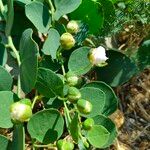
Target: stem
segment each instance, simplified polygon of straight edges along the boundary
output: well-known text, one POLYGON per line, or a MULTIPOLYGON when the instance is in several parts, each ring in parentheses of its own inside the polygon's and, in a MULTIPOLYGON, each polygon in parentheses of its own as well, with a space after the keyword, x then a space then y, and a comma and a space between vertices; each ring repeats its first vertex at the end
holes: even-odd
POLYGON ((62 68, 63 76, 65 76, 66 72, 65 74, 65 69, 63 64, 61 67, 62 68))
POLYGON ((58 96, 57 98, 60 100, 65 101, 68 99, 66 98, 65 98, 58 96))
POLYGON ((93 47, 97 47, 96 46, 92 40, 88 38, 85 39, 86 41, 87 42, 93 46, 93 47))
POLYGON ((69 110, 66 104, 66 102, 64 102, 65 110, 69 123, 71 123, 71 119, 69 114, 69 110))
POLYGON ((19 123, 21 124, 15 124, 14 126, 13 137, 12 146, 12 150, 25 150, 25 133, 23 123, 19 123))
MULTIPOLYGON (((16 57, 19 68, 21 64, 21 63, 19 54, 15 47, 13 43, 12 38, 11 36, 8 36, 8 43, 7 47, 8 47, 12 49, 16 57)), ((18 75, 18 81, 17 92, 19 99, 21 96, 21 86, 20 75, 18 75)))
POLYGON ((34 97, 33 102, 31 108, 33 109, 35 104, 37 100, 41 99, 43 96, 38 96, 38 95, 34 97))
POLYGON ((49 5, 51 10, 52 20, 53 21, 54 21, 54 17, 53 17, 55 10, 55 9, 51 0, 48 0, 49 5))
POLYGON ((42 145, 34 144, 33 146, 37 148, 46 148, 55 149, 55 145, 54 144, 42 145))

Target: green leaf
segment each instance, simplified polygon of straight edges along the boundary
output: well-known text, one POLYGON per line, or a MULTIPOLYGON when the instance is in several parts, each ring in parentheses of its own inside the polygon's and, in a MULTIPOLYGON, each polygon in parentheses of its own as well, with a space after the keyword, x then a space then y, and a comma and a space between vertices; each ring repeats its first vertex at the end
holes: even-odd
POLYGON ((21 3, 25 5, 31 2, 31 0, 14 0, 18 3, 21 3))
POLYGON ((60 43, 60 36, 56 29, 51 28, 48 34, 48 36, 43 46, 43 49, 42 50, 45 55, 51 55, 52 59, 56 59, 56 54, 58 47, 59 49, 60 43))
POLYGON ((0 91, 7 91, 11 90, 13 80, 12 79, 11 75, 1 66, 0 67, 0 91))
POLYGON ((71 18, 71 19, 76 20, 81 20, 87 23, 89 26, 90 33, 96 33, 102 28, 103 24, 103 13, 100 3, 93 0, 83 0, 81 5, 72 13, 70 14, 71 18))
POLYGON ((103 32, 105 34, 111 32, 110 29, 111 31, 111 24, 112 26, 115 20, 115 14, 116 16, 115 11, 115 9, 113 3, 109 0, 99 0, 100 3, 102 7, 104 17, 103 32))
POLYGON ((0 43, 0 65, 3 66, 6 64, 7 58, 7 52, 4 45, 0 43))
POLYGON ((112 114, 112 113, 116 111, 118 103, 118 99, 116 95, 111 87, 105 83, 100 81, 93 81, 95 82, 91 82, 89 83, 84 85, 84 87, 93 87, 97 88, 101 90, 105 93, 106 96, 105 103, 102 113, 103 114, 107 116, 112 114))
POLYGON ((87 138, 91 145, 92 145, 97 148, 102 148, 107 142, 109 138, 109 134, 108 130, 104 127, 100 125, 94 125, 92 129, 88 131, 87 136, 87 138))
POLYGON ((91 113, 87 115, 83 115, 81 114, 82 116, 87 117, 91 117, 101 114, 103 110, 103 108, 105 104, 105 100, 106 96, 105 96, 104 92, 97 88, 91 87, 84 87, 80 89, 81 94, 82 96, 81 98, 86 100, 90 102, 91 102, 91 103, 93 107, 92 106, 92 111, 91 113))
POLYGON ((101 125, 105 127, 108 131, 110 134, 108 140, 103 146, 103 148, 109 147, 114 141, 117 136, 117 130, 115 124, 111 121, 112 120, 102 115, 97 115, 99 116, 96 116, 93 118, 96 125, 101 125))
POLYGON ((31 2, 31 3, 26 5, 25 7, 25 11, 26 15, 28 18, 34 25, 37 29, 38 30, 43 33, 47 33, 49 28, 51 24, 51 18, 48 8, 45 6, 40 2, 39 2, 33 1, 35 2, 31 2))
POLYGON ((78 75, 86 74, 92 67, 92 66, 88 58, 88 55, 90 48, 86 47, 83 47, 79 48, 72 52, 72 53, 69 59, 68 65, 69 71, 71 71, 78 75))
POLYGON ((62 16, 69 13, 73 12, 74 10, 78 8, 82 1, 83 0, 54 0, 54 2, 56 10, 54 14, 55 21, 56 20, 57 20, 62 16))
POLYGON ((20 72, 21 84, 22 90, 26 93, 28 93, 34 88, 37 76, 37 70, 38 60, 37 56, 38 52, 38 46, 32 38, 32 33, 33 33, 32 29, 28 29, 23 32, 22 37, 20 43, 20 57, 21 61, 20 72))
POLYGON ((56 61, 58 60, 52 60, 51 56, 47 55, 45 55, 41 58, 43 59, 39 62, 39 67, 44 68, 50 69, 51 70, 55 72, 59 70, 61 66, 59 62, 56 61))
POLYGON ((34 138, 40 142, 45 143, 43 144, 53 143, 55 141, 62 135, 64 126, 64 121, 62 116, 57 110, 53 109, 46 109, 44 110, 39 112, 33 115, 29 121, 27 127, 28 131, 30 134, 32 138, 34 138))
POLYGON ((7 150, 9 145, 9 142, 11 142, 7 139, 8 138, 2 135, 0 135, 0 142, 1 150, 7 150))
POLYGON ((59 95, 61 96, 63 92, 63 82, 59 76, 57 74, 50 70, 45 68, 39 68, 38 72, 38 76, 36 86, 37 90, 46 97, 55 97, 55 95, 59 95))
POLYGON ((136 59, 138 66, 141 71, 146 68, 149 68, 150 66, 150 40, 145 41, 143 44, 142 44, 138 50, 136 55, 136 59))
POLYGON ((112 50, 109 50, 107 56, 109 58, 107 62, 108 62, 108 65, 104 67, 98 68, 96 68, 97 78, 99 80, 101 80, 105 82, 110 85, 110 86, 115 87, 122 84, 126 82, 137 73, 137 68, 134 62, 129 58, 120 52, 112 50))
POLYGON ((77 112, 71 122, 70 127, 70 132, 73 139, 77 144, 79 140, 79 135, 81 131, 80 132, 80 127, 79 122, 78 115, 77 112))
POLYGON ((26 16, 24 11, 24 7, 23 5, 23 9, 19 9, 15 10, 14 19, 13 25, 11 33, 11 35, 15 37, 14 40, 15 43, 14 43, 16 47, 16 43, 17 43, 17 47, 20 40, 20 38, 22 34, 26 29, 31 28, 35 29, 35 28, 34 26, 26 16))
POLYGON ((1 113, 0 118, 0 127, 3 128, 11 128, 13 125, 11 121, 9 109, 11 104, 14 102, 14 94, 12 92, 8 91, 0 91, 1 104, 0 107, 0 115, 1 113))

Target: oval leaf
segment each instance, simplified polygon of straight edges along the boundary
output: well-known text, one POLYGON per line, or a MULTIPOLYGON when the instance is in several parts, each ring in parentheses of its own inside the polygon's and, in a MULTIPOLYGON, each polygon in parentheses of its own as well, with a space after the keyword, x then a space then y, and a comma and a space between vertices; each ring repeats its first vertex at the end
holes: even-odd
POLYGON ((106 145, 103 145, 103 148, 109 147, 114 141, 117 136, 117 130, 115 124, 111 121, 112 120, 102 115, 97 115, 99 116, 96 116, 93 118, 96 125, 101 125, 105 127, 108 131, 110 133, 108 141, 104 144, 106 145))
POLYGON ((39 68, 38 72, 38 76, 37 80, 36 87, 40 93, 44 95, 46 97, 55 97, 55 95, 62 95, 63 91, 63 82, 59 76, 57 74, 52 71, 48 69, 43 68, 39 68))
POLYGON ((21 84, 22 90, 26 93, 28 93, 34 88, 37 76, 37 72, 38 60, 37 56, 38 52, 38 46, 32 38, 32 33, 33 33, 32 29, 28 29, 23 32, 22 37, 20 43, 20 57, 21 61, 20 72, 21 84))
POLYGON ((0 127, 3 128, 11 128, 13 125, 11 121, 9 109, 11 104, 14 102, 14 94, 12 92, 8 91, 0 91, 0 97, 1 99, 0 104, 1 102, 0 107, 0 115, 1 113, 0 118, 0 127))
POLYGON ((56 54, 58 47, 59 49, 60 43, 60 36, 58 32, 56 31, 58 30, 52 29, 51 28, 48 34, 48 36, 43 46, 43 49, 42 50, 45 55, 51 55, 52 59, 56 59, 56 54))
POLYGON ((82 0, 54 0, 54 5, 55 3, 56 10, 54 14, 55 21, 56 20, 57 20, 62 16, 66 14, 70 13, 76 9, 78 8, 81 3, 82 0))
POLYGON ((97 148, 102 148, 107 142, 109 138, 109 131, 108 133, 107 129, 100 125, 94 125, 92 129, 88 131, 87 136, 87 138, 91 145, 92 145, 97 148))
POLYGON ((96 82, 91 82, 83 86, 86 87, 93 87, 97 88, 101 90, 105 93, 106 97, 105 101, 105 105, 103 109, 102 114, 106 115, 106 116, 110 115, 114 112, 116 111, 118 103, 118 99, 116 95, 111 87, 105 83, 100 81, 94 81, 96 82))
POLYGON ((13 80, 12 79, 11 75, 1 66, 0 67, 0 91, 7 91, 11 90, 13 80))
POLYGON ((96 71, 98 80, 101 80, 105 82, 113 87, 115 87, 124 83, 129 80, 132 76, 136 74, 137 70, 137 68, 133 61, 129 58, 120 52, 112 50, 109 50, 107 56, 109 58, 107 62, 108 62, 108 65, 104 67, 98 68, 96 68, 96 71))
POLYGON ((69 71, 71 71, 77 74, 78 75, 86 74, 91 68, 92 66, 88 58, 88 55, 90 48, 86 47, 82 47, 78 49, 74 51, 73 51, 69 59, 68 65, 69 71))
POLYGON ((46 109, 44 110, 39 112, 33 115, 29 121, 27 127, 29 132, 31 136, 31 137, 36 139, 40 142, 45 143, 43 144, 53 143, 55 141, 62 135, 64 126, 64 122, 63 118, 59 112, 57 110, 53 109, 46 109))
POLYGON ((101 6, 99 2, 92 0, 94 1, 90 0, 83 0, 81 5, 73 12, 72 12, 70 16, 71 16, 71 19, 76 20, 82 20, 87 23, 89 27, 90 33, 96 33, 100 30, 103 25, 103 12, 101 8, 101 6))
POLYGON ((93 107, 92 106, 92 111, 91 113, 87 115, 83 115, 83 116, 88 117, 93 117, 100 114, 101 113, 102 113, 103 108, 105 104, 105 96, 104 92, 97 88, 89 87, 85 87, 81 89, 80 90, 81 94, 83 99, 88 100, 90 103, 91 101, 91 103, 93 107))
POLYGON ((78 143, 79 137, 79 135, 81 131, 80 132, 80 127, 79 122, 78 115, 77 112, 71 122, 70 127, 70 132, 73 139, 76 143, 78 143))
POLYGON ((43 33, 47 33, 49 28, 51 24, 51 18, 48 8, 43 5, 42 3, 35 1, 33 2, 32 2, 26 5, 25 8, 25 12, 27 17, 34 25, 39 31, 43 33))

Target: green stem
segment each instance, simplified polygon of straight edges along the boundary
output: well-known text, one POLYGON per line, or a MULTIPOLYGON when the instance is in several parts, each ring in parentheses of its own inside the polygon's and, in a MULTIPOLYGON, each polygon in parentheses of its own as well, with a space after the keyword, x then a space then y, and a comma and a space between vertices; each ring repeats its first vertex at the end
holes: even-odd
POLYGON ((55 149, 55 145, 54 144, 42 145, 34 144, 33 146, 37 148, 46 148, 55 149))
POLYGON ((86 41, 87 42, 93 46, 93 47, 97 47, 96 46, 92 40, 88 38, 85 39, 86 41))
POLYGON ((71 123, 71 118, 69 112, 69 110, 66 104, 66 102, 64 102, 65 110, 69 123, 71 123))
POLYGON ((42 95, 40 96, 38 95, 34 97, 33 102, 31 108, 33 109, 35 104, 37 100, 41 99, 43 96, 42 95))
POLYGON ((13 135, 12 146, 12 150, 25 150, 25 133, 23 123, 19 123, 21 124, 15 124, 14 127, 13 135))
MULTIPOLYGON (((11 36, 8 36, 8 43, 7 47, 11 48, 13 51, 16 57, 19 68, 21 64, 21 62, 20 57, 18 52, 15 47, 13 43, 12 38, 11 36)), ((17 92, 19 99, 21 96, 21 86, 20 75, 18 75, 18 81, 17 92)))
POLYGON ((66 72, 65 74, 65 69, 63 64, 61 67, 62 68, 63 76, 65 76, 66 72))
POLYGON ((51 12, 52 17, 52 21, 54 21, 54 17, 53 17, 55 10, 55 9, 51 0, 48 0, 49 5, 51 12))
POLYGON ((65 98, 58 96, 57 98, 60 100, 65 101, 68 99, 66 98, 65 98))

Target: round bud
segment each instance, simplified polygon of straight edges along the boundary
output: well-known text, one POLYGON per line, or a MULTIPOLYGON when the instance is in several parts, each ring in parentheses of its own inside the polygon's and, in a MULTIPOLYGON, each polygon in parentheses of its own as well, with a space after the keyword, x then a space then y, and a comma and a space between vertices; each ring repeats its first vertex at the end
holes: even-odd
POLYGON ((73 150, 74 148, 74 144, 70 141, 64 140, 60 139, 62 140, 58 140, 56 144, 58 149, 59 150, 73 150))
POLYGON ((67 96, 69 101, 73 103, 77 101, 77 100, 81 98, 81 94, 79 90, 77 88, 73 87, 69 87, 67 96))
POLYGON ((82 81, 82 79, 77 76, 77 75, 72 72, 68 72, 65 76, 66 77, 66 81, 69 86, 75 86, 79 85, 82 81))
POLYGON ((29 120, 29 119, 32 115, 32 111, 31 106, 28 105, 20 102, 15 102, 17 103, 13 103, 10 107, 10 113, 11 119, 15 122, 24 122, 29 120))
POLYGON ((83 123, 82 126, 84 130, 89 130, 93 127, 94 123, 94 120, 91 118, 86 119, 83 123))
POLYGON ((73 21, 69 21, 67 25, 67 30, 69 33, 76 34, 79 30, 79 26, 77 22, 78 21, 71 20, 73 21))
POLYGON ((77 107, 80 113, 87 114, 89 114, 92 110, 92 104, 88 101, 83 99, 79 99, 77 102, 77 107))
POLYGON ((75 44, 75 40, 73 36, 69 33, 65 33, 61 35, 63 36, 60 37, 60 41, 62 48, 67 49, 65 50, 70 50, 75 44))
POLYGON ((108 59, 106 56, 106 51, 104 47, 100 46, 97 48, 95 48, 91 49, 88 56, 89 60, 93 66, 94 65, 100 67, 106 66, 107 64, 106 60, 108 59))

